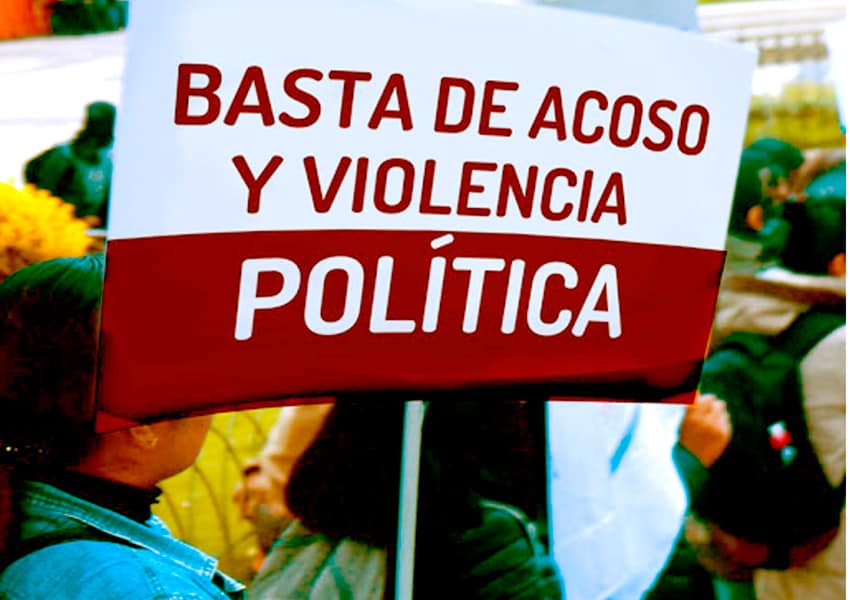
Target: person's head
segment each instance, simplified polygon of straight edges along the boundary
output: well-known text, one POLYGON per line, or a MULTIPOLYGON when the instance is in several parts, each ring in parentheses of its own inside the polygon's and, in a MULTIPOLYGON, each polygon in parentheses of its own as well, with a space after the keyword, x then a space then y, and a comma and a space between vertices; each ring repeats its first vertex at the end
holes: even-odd
POLYGON ((86 108, 86 117, 83 127, 79 133, 77 138, 87 140, 97 147, 102 148, 106 148, 112 144, 114 135, 114 128, 116 113, 116 109, 114 105, 108 102, 99 101, 89 104, 86 108))
MULTIPOLYGON (((398 509, 404 414, 404 404, 394 399, 355 399, 350 397, 338 399, 316 438, 296 463, 285 488, 287 506, 307 527, 333 538, 350 538, 379 547, 390 548, 395 541, 398 509)), ((434 402, 429 406, 424 418, 419 493, 420 523, 427 522, 430 534, 452 525, 451 520, 467 520, 477 495, 473 492, 478 483, 478 462, 472 459, 480 430, 468 414, 468 407, 449 401, 442 403, 434 402), (440 514, 441 519, 430 519, 422 514, 440 514)))
POLYGON ((757 239, 767 223, 779 216, 782 210, 781 205, 788 196, 788 183, 792 174, 803 162, 803 155, 797 148, 786 142, 772 138, 762 138, 755 141, 742 152, 729 221, 729 232, 742 238, 757 239))
MULTIPOLYGON (((445 542, 445 536, 473 526, 480 515, 479 499, 483 496, 515 504, 526 510, 534 510, 545 495, 545 472, 542 480, 532 456, 536 450, 532 445, 543 438, 532 433, 530 424, 538 408, 542 420, 542 405, 488 398, 471 400, 464 398, 464 393, 444 393, 429 403, 423 422, 418 500, 421 534, 417 533, 417 545, 434 548, 445 542)), ((378 546, 389 547, 395 541, 404 412, 403 403, 387 398, 342 398, 337 400, 315 440, 299 459, 292 471, 285 490, 287 507, 309 528, 335 538, 347 537, 378 546)))
POLYGON ((792 198, 792 185, 795 173, 804 162, 804 157, 801 151, 790 143, 773 138, 762 138, 752 143, 749 149, 754 152, 758 152, 767 157, 767 163, 760 169, 758 173, 762 188, 762 194, 765 200, 763 205, 767 208, 780 205, 787 200, 792 198))
POLYGON ((803 202, 789 203, 785 206, 784 217, 790 226, 788 237, 781 255, 781 264, 788 269, 803 274, 845 276, 846 254, 846 201, 842 198, 813 199, 803 202))
POLYGON ((804 162, 804 157, 801 151, 792 144, 778 139, 766 137, 756 140, 747 149, 751 151, 762 153, 768 160, 761 172, 761 176, 766 185, 770 187, 777 185, 782 180, 787 181, 793 172, 799 168, 804 162))
POLYGON ((93 416, 93 386, 96 367, 97 327, 103 280, 104 256, 97 255, 80 258, 63 258, 31 265, 9 276, 0 286, 0 424, 0 439, 24 445, 51 445, 55 455, 73 461, 86 452, 91 441, 90 429, 93 416))
POLYGON ((161 481, 183 471, 195 462, 211 425, 210 415, 151 423, 101 434, 96 436, 88 452, 71 468, 88 474, 142 488, 152 487, 161 481))
POLYGON ((389 547, 395 538, 402 440, 403 404, 393 400, 338 399, 315 439, 296 462, 285 488, 286 505, 307 527, 333 538, 350 538, 379 547, 389 547))
POLYGON ((32 265, 13 274, 0 284, 0 440, 11 455, 9 462, 37 467, 73 468, 110 479, 142 487, 151 485, 188 467, 194 460, 209 424, 209 417, 144 425, 100 435, 94 433, 94 385, 97 366, 98 324, 105 261, 101 254, 79 258, 58 259, 32 265))

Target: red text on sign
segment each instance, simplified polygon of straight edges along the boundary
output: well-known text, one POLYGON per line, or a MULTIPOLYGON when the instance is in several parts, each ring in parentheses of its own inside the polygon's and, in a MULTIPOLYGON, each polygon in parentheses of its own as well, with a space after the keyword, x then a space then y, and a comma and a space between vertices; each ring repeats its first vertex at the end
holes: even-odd
POLYGON ((528 131, 528 136, 533 139, 538 137, 544 129, 553 130, 558 140, 564 141, 570 137, 583 144, 597 143, 605 137, 613 145, 620 148, 630 148, 639 142, 646 148, 655 152, 665 151, 674 144, 682 154, 691 156, 699 154, 706 145, 709 127, 709 112, 705 106, 697 104, 686 105, 677 117, 678 104, 668 99, 658 99, 647 106, 638 96, 624 95, 611 100, 600 90, 588 90, 578 96, 570 120, 566 115, 560 86, 552 86, 548 90, 528 131))
POLYGON ((345 156, 340 159, 332 173, 320 174, 316 156, 307 156, 303 162, 313 207, 317 213, 327 213, 332 209, 345 182, 353 178, 353 190, 350 205, 353 212, 361 213, 369 200, 380 213, 395 214, 410 210, 424 214, 456 214, 461 216, 504 217, 514 210, 525 219, 537 214, 550 221, 563 221, 571 218, 579 222, 599 222, 606 216, 624 226, 627 221, 623 174, 617 171, 595 181, 595 172, 589 169, 580 174, 563 166, 544 170, 535 165, 530 166, 523 172, 513 164, 467 161, 462 164, 455 194, 439 203, 433 198, 437 166, 436 160, 426 160, 420 167, 405 158, 392 158, 382 161, 371 161, 366 157, 353 158, 345 156), (390 178, 397 183, 390 186, 390 178))
MULTIPOLYGON (((370 71, 331 69, 326 73, 312 68, 298 68, 286 73, 279 84, 285 101, 296 105, 297 111, 283 110, 276 113, 264 70, 257 65, 246 67, 228 103, 224 102, 220 91, 223 81, 222 71, 211 64, 182 63, 178 66, 174 119, 176 125, 211 125, 220 119, 227 126, 235 126, 246 116, 258 116, 264 126, 283 125, 295 128, 310 127, 318 122, 325 107, 320 95, 310 89, 326 79, 339 91, 336 125, 343 130, 352 127, 355 106, 362 102, 360 88, 379 84, 380 92, 370 104, 365 126, 375 131, 385 123, 394 124, 406 132, 415 127, 405 76, 395 72, 375 83, 370 71)), ((537 108, 527 130, 527 136, 533 140, 549 134, 561 141, 572 139, 581 144, 592 144, 605 141, 618 148, 629 148, 639 145, 655 153, 674 148, 687 157, 701 154, 707 143, 710 126, 710 112, 703 104, 681 105, 670 98, 644 99, 630 93, 611 97, 600 90, 591 89, 579 93, 572 105, 565 101, 561 86, 550 86, 536 102, 537 108)), ((509 126, 510 99, 521 89, 516 81, 486 80, 479 89, 471 80, 460 77, 442 77, 432 99, 434 110, 433 131, 442 134, 457 134, 472 131, 482 136, 511 137, 515 130, 509 126)))
MULTIPOLYGON (((222 72, 213 65, 184 63, 179 65, 176 92, 174 121, 176 125, 209 125, 217 121, 221 114, 223 105, 218 92, 222 82, 222 72), (205 102, 203 110, 190 110, 190 102, 192 97, 205 102), (199 76, 204 83, 193 83, 199 76)), ((235 126, 243 115, 259 115, 263 125, 270 126, 276 124, 276 118, 264 72, 260 66, 251 66, 246 69, 226 110, 223 123, 229 126, 235 126)), ((287 97, 304 107, 307 113, 300 117, 283 110, 277 116, 277 121, 289 127, 309 127, 317 122, 323 112, 320 100, 301 86, 303 80, 321 81, 324 74, 314 69, 295 69, 283 78, 282 89, 287 97)), ((413 126, 409 101, 403 75, 394 72, 387 78, 380 96, 373 107, 367 126, 375 130, 386 120, 397 121, 403 130, 410 130, 413 126)), ((340 128, 350 128, 357 84, 371 82, 372 74, 368 72, 344 70, 330 70, 328 80, 340 82, 341 96, 337 123, 340 128)))

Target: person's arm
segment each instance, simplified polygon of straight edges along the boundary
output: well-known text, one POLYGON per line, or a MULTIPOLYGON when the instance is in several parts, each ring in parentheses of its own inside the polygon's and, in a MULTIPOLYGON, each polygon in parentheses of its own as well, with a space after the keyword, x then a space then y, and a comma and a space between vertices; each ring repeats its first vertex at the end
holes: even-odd
POLYGON ((690 405, 686 411, 679 429, 679 439, 673 450, 673 459, 687 490, 689 502, 699 494, 708 479, 710 468, 724 452, 732 437, 731 421, 724 402, 712 395, 704 394, 698 397, 694 404, 690 405))
POLYGON ((311 445, 332 408, 334 403, 324 403, 283 407, 277 420, 270 431, 263 450, 258 456, 247 461, 243 467, 243 480, 237 487, 234 493, 234 500, 245 518, 254 518, 258 507, 263 504, 271 516, 282 518, 289 514, 284 497, 285 485, 296 462, 306 449, 311 445))
POLYGON ((804 193, 806 188, 818 174, 828 170, 846 160, 846 152, 844 148, 815 148, 804 151, 804 162, 792 173, 791 192, 797 195, 804 199, 804 193))
POLYGON ((695 497, 699 495, 709 476, 709 470, 689 451, 678 442, 673 449, 673 459, 677 470, 685 486, 689 503, 695 497))

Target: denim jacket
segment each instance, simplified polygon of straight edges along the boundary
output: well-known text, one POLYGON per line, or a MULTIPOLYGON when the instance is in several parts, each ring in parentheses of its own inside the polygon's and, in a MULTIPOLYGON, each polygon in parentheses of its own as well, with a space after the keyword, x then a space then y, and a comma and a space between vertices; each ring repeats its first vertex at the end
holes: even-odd
POLYGON ((142 524, 42 483, 27 481, 22 484, 20 507, 22 541, 46 534, 59 534, 87 526, 122 541, 76 540, 54 544, 20 558, 0 574, 0 600, 53 600, 74 599, 97 600, 232 600, 245 598, 244 586, 218 571, 214 559, 173 537, 162 521, 155 517, 142 524))

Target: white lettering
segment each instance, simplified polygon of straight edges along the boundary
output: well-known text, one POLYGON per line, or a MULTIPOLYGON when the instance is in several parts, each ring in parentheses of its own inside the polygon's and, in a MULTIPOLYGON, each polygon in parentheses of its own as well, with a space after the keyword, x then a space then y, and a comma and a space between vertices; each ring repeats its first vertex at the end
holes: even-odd
POLYGON ((465 333, 473 333, 477 330, 479 314, 485 276, 488 271, 498 272, 504 269, 505 263, 504 259, 486 258, 458 257, 452 261, 452 266, 456 271, 469 271, 469 280, 462 329, 465 333))
POLYGON ((583 335, 589 322, 597 322, 608 323, 608 337, 614 339, 621 335, 621 326, 617 276, 616 268, 609 263, 601 267, 583 304, 572 331, 572 335, 579 336, 583 335), (606 310, 595 310, 604 291, 605 295, 606 310))
POLYGON ((559 275, 564 279, 564 288, 574 289, 578 282, 578 275, 576 271, 571 265, 561 262, 550 262, 542 265, 536 272, 532 280, 527 316, 527 322, 531 331, 541 336, 552 336, 562 333, 568 326, 572 317, 572 312, 567 309, 561 310, 555 320, 547 323, 542 319, 542 309, 545 290, 548 279, 554 275, 559 275))
POLYGON ((512 260, 510 271, 503 315, 501 327, 501 331, 506 334, 512 334, 515 330, 525 267, 525 261, 520 259, 512 260))
POLYGON ((242 264, 234 338, 241 341, 247 340, 252 337, 255 311, 282 307, 294 298, 299 288, 301 277, 298 266, 291 260, 280 258, 263 258, 259 259, 246 259, 242 264), (283 276, 283 284, 279 292, 271 296, 257 296, 259 276, 263 272, 276 272, 283 276))
POLYGON ((332 256, 319 261, 312 269, 308 279, 305 306, 305 323, 310 330, 319 335, 337 335, 345 332, 352 328, 359 317, 362 300, 364 274, 363 269, 359 262, 354 258, 342 256, 332 256), (326 321, 321 313, 324 296, 324 288, 327 275, 333 270, 340 270, 346 273, 347 277, 344 308, 341 316, 335 321, 326 321))
POLYGON ((387 315, 393 268, 393 257, 383 256, 378 259, 376 280, 370 322, 370 331, 374 333, 410 333, 415 330, 416 324, 413 320, 400 319, 394 320, 387 319, 387 315))

